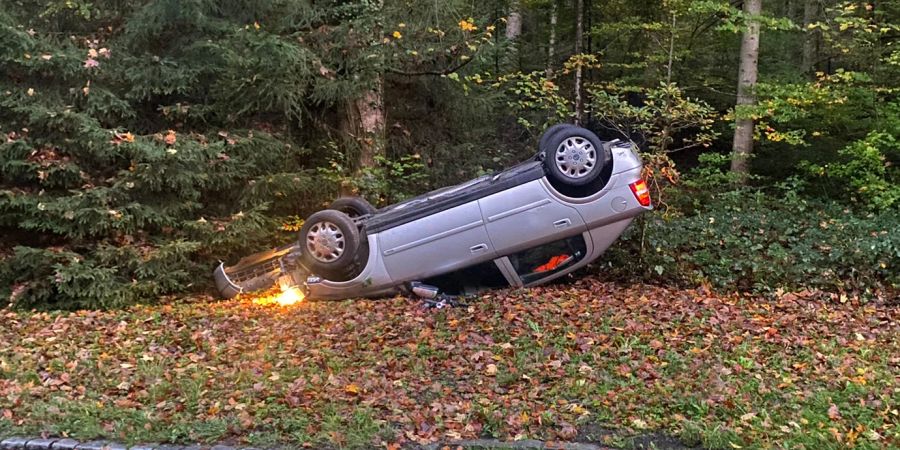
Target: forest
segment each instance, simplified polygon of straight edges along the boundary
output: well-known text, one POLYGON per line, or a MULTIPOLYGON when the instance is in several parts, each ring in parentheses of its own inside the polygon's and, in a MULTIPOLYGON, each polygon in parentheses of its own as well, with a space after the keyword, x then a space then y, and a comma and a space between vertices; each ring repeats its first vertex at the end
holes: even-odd
POLYGON ((900 447, 900 55, 900 0, 0 0, 0 450, 232 450, 257 448, 388 449, 700 448, 885 449, 900 447), (213 269, 257 252, 298 241, 305 220, 340 196, 362 196, 377 208, 512 167, 535 156, 544 131, 558 124, 578 124, 603 139, 633 144, 642 159, 629 170, 646 181, 653 204, 592 264, 549 285, 496 289, 438 309, 408 294, 378 299, 278 302, 277 292, 216 298, 213 269))
POLYGON ((342 193, 360 194, 379 206, 506 167, 531 156, 541 132, 553 123, 583 124, 604 139, 633 140, 641 150, 657 211, 639 221, 594 270, 607 278, 758 292, 802 287, 868 295, 896 289, 900 272, 900 196, 899 3, 814 0, 752 1, 687 0, 640 2, 580 0, 402 1, 6 0, 0 14, 0 65, 2 72, 0 167, 0 294, 16 307, 63 309, 118 307, 208 288, 209 270, 217 262, 291 241, 301 219, 342 193))

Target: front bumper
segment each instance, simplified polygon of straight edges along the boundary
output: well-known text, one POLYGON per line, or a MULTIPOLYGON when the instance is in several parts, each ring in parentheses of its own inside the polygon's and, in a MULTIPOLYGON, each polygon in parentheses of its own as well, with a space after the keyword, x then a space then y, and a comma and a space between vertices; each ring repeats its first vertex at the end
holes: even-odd
POLYGON ((254 254, 242 259, 232 266, 226 266, 221 261, 214 271, 214 278, 217 290, 225 298, 231 298, 239 294, 266 290, 278 284, 284 286, 304 286, 307 272, 299 262, 300 248, 295 243, 278 248, 254 254))

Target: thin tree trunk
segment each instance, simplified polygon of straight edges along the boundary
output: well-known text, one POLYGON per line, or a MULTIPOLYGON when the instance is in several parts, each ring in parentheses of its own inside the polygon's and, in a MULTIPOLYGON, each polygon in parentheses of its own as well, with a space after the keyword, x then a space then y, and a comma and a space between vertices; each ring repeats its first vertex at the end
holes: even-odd
POLYGON ((548 50, 548 57, 545 72, 546 78, 551 79, 554 77, 554 64, 556 40, 558 13, 558 0, 551 0, 550 27, 550 32, 548 50))
POLYGON ((813 23, 817 20, 818 12, 818 4, 817 0, 805 0, 804 6, 803 25, 804 37, 802 59, 801 66, 805 74, 812 74, 815 70, 815 65, 817 45, 817 33, 813 30, 809 30, 809 25, 813 23))
MULTIPOLYGON (((671 85, 673 73, 677 18, 676 14, 673 11, 672 15, 671 30, 669 44, 666 82, 667 86, 671 85)), ((660 153, 667 153, 670 139, 670 135, 672 131, 669 122, 662 129, 662 136, 660 148, 660 153)), ((669 115, 672 101, 671 96, 666 96, 666 115, 669 115)))
POLYGON ((511 0, 509 4, 509 10, 507 18, 505 35, 508 40, 513 41, 518 39, 522 32, 522 19, 519 0, 511 0))
POLYGON ((522 23, 521 6, 519 0, 510 0, 506 23, 505 36, 509 44, 510 50, 504 57, 506 69, 517 70, 521 67, 519 53, 519 45, 518 40, 522 32, 522 23))
MULTIPOLYGON (((582 88, 583 70, 580 63, 576 67, 574 94, 575 96, 575 125, 582 125, 584 107, 583 103, 582 88)), ((578 55, 582 52, 583 30, 583 0, 576 0, 576 19, 575 48, 574 53, 578 55)))
POLYGON ((748 117, 742 107, 756 105, 756 97, 754 92, 758 77, 758 66, 760 31, 760 24, 757 17, 761 14, 762 0, 744 0, 744 13, 751 18, 746 29, 743 34, 741 45, 739 78, 738 83, 738 96, 736 104, 736 126, 733 143, 731 171, 738 175, 738 182, 745 183, 749 174, 749 158, 753 151, 754 121, 748 117))
POLYGON ((667 84, 671 84, 672 80, 674 60, 674 54, 676 34, 677 16, 673 11, 672 16, 671 30, 669 46, 667 68, 667 84))

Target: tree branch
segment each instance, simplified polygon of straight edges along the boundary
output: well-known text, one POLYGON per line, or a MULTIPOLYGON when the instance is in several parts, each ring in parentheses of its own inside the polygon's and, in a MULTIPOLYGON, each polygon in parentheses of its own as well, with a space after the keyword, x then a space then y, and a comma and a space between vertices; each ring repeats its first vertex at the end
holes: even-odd
POLYGON ((430 70, 414 72, 403 71, 403 70, 392 68, 387 68, 386 72, 399 75, 408 76, 445 76, 457 72, 475 59, 476 52, 472 54, 470 58, 461 62, 455 66, 447 68, 443 70, 430 70))

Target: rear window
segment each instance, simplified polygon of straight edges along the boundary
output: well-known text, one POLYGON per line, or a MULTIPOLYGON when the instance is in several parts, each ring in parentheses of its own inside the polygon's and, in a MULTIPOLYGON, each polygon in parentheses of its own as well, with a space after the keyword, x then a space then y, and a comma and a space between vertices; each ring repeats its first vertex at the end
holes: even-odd
POLYGON ((509 256, 509 260, 524 284, 530 283, 547 277, 564 270, 581 261, 586 255, 586 243, 582 235, 577 235, 569 238, 553 242, 529 249, 509 256))

